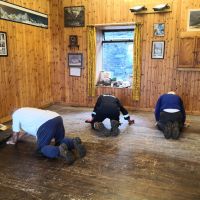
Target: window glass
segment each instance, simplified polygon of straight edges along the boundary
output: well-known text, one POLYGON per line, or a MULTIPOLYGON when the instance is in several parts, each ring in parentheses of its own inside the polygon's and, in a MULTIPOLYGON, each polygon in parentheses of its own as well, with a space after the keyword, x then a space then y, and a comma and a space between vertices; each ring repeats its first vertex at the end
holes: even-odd
POLYGON ((133 40, 133 31, 105 31, 104 34, 104 39, 105 41, 114 40, 123 40, 121 39, 126 40, 133 40))
POLYGON ((108 72, 109 74, 109 78, 112 79, 105 84, 107 84, 116 87, 130 87, 132 86, 133 66, 133 31, 116 31, 110 32, 104 32, 104 39, 105 39, 102 44, 103 44, 103 55, 102 70, 107 73, 108 72))

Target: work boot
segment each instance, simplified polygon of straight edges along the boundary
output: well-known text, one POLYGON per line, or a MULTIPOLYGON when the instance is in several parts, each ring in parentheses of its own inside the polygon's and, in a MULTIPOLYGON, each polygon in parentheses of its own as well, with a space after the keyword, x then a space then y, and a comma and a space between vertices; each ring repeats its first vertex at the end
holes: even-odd
POLYGON ((74 148, 76 152, 78 155, 78 157, 83 158, 86 154, 86 149, 84 145, 82 143, 81 139, 78 137, 71 139, 73 140, 74 148))
POLYGON ((166 139, 169 139, 171 137, 172 131, 172 122, 167 122, 167 124, 165 126, 164 131, 164 135, 166 139))
POLYGON ((63 143, 59 145, 60 157, 64 158, 66 162, 66 163, 70 165, 74 163, 75 159, 73 154, 70 150, 69 152, 67 145, 64 143, 63 143))
POLYGON ((75 137, 74 139, 73 137, 73 141, 74 141, 79 144, 82 144, 82 142, 80 138, 79 137, 75 137))
POLYGON ((94 125, 94 129, 98 131, 101 131, 105 129, 105 127, 103 123, 101 122, 95 122, 94 125))
POLYGON ((174 139, 178 139, 180 135, 179 123, 177 121, 173 123, 172 126, 172 138, 174 139))
POLYGON ((115 120, 111 120, 111 135, 114 136, 118 136, 120 132, 119 128, 118 128, 120 124, 119 121, 115 120))
POLYGON ((101 137, 109 137, 111 135, 110 131, 106 128, 102 122, 95 122, 94 125, 94 129, 99 132, 98 133, 97 135, 101 137))

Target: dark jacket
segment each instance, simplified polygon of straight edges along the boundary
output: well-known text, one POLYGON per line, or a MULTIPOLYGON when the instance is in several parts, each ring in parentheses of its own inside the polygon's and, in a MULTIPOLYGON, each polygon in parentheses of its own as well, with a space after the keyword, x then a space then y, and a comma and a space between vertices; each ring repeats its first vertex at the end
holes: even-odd
POLYGON ((180 110, 181 114, 182 112, 183 119, 183 123, 185 122, 186 116, 184 107, 182 99, 177 95, 171 94, 164 94, 160 96, 157 102, 155 109, 155 115, 156 121, 159 121, 160 116, 160 112, 161 112, 165 109, 176 109, 180 110))
POLYGON ((116 109, 116 110, 121 111, 124 116, 125 121, 130 119, 130 117, 127 110, 124 108, 117 97, 110 95, 100 95, 98 98, 93 111, 92 116, 93 118, 95 114, 96 115, 97 110, 100 109, 106 112, 111 112, 116 109))

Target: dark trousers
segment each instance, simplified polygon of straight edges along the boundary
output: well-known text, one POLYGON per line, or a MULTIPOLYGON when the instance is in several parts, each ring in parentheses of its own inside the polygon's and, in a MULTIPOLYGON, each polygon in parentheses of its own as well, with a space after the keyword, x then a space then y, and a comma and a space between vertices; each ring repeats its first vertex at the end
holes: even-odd
POLYGON ((183 128, 184 124, 183 120, 183 116, 182 116, 181 112, 170 113, 162 111, 160 114, 160 118, 157 125, 160 130, 163 131, 164 131, 165 127, 168 122, 173 122, 171 123, 178 122, 180 130, 183 128))
POLYGON ((58 146, 59 145, 62 143, 65 143, 70 151, 72 149, 74 148, 73 140, 69 138, 65 138, 65 131, 62 118, 59 116, 50 120, 49 120, 39 127, 37 134, 37 151, 41 152, 43 155, 49 158, 55 158, 59 157, 60 154, 58 146), (55 139, 55 146, 51 145, 50 144, 52 139, 55 139))
POLYGON ((115 120, 119 121, 120 113, 119 109, 114 108, 110 107, 103 107, 105 108, 101 108, 97 109, 96 114, 93 118, 91 125, 91 126, 94 130, 94 123, 97 122, 102 122, 107 118, 111 120, 115 120))
POLYGON ((107 118, 111 120, 115 120, 119 121, 120 111, 118 108, 109 106, 105 106, 103 107, 99 107, 101 108, 97 109, 96 114, 93 119, 93 122, 101 122, 105 120, 107 118))

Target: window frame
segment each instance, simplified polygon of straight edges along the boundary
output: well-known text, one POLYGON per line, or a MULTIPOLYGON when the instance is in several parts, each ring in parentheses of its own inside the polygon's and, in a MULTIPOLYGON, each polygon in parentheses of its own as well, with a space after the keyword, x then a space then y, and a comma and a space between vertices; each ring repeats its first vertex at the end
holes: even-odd
POLYGON ((130 28, 132 29, 116 29, 102 30, 103 37, 102 44, 103 46, 103 43, 107 43, 122 42, 134 42, 134 39, 123 39, 109 40, 105 40, 105 34, 103 33, 108 32, 121 32, 125 31, 123 32, 128 31, 132 31, 134 34, 134 28, 130 28))
MULTIPOLYGON (((134 36, 135 26, 129 26, 131 27, 126 26, 126 28, 121 26, 109 26, 109 27, 104 26, 104 27, 97 28, 97 45, 96 52, 98 56, 97 57, 96 76, 95 80, 96 80, 97 87, 111 87, 112 89, 112 86, 105 86, 99 85, 97 84, 100 76, 99 76, 101 71, 103 70, 103 65, 102 67, 103 59, 103 44, 106 43, 120 43, 122 42, 127 43, 132 42, 132 43, 134 47, 134 36), (123 31, 130 31, 134 34, 133 35, 132 39, 123 39, 109 40, 105 40, 105 32, 121 32, 123 31)), ((122 89, 131 89, 131 87, 129 88, 125 88, 115 87, 113 88, 122 89)), ((133 76, 133 71, 132 74, 133 76)))
MULTIPOLYGON (((128 29, 116 29, 102 30, 102 39, 103 37, 102 42, 102 64, 103 62, 103 44, 110 43, 125 43, 132 42, 132 45, 134 45, 134 39, 132 36, 132 39, 123 39, 109 40, 105 40, 105 34, 103 33, 108 32, 121 32, 125 31, 124 32, 128 31, 132 31, 133 34, 134 32, 134 28, 130 28, 128 29)), ((103 70, 103 65, 102 68, 103 70)), ((133 72, 132 73, 133 75, 133 72)))

